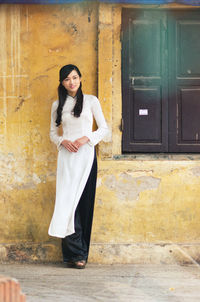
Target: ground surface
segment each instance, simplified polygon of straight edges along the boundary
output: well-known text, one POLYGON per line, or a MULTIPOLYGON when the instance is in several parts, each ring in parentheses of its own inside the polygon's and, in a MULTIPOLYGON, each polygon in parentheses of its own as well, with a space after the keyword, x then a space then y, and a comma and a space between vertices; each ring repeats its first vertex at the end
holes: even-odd
POLYGON ((61 264, 0 264, 0 275, 4 275, 16 278, 20 283, 22 290, 26 295, 28 302, 90 302, 94 301, 105 302, 109 301, 118 302, 162 302, 166 301, 175 302, 200 302, 200 268, 196 265, 192 266, 164 265, 98 265, 88 264, 85 270, 79 270, 65 267, 61 264))

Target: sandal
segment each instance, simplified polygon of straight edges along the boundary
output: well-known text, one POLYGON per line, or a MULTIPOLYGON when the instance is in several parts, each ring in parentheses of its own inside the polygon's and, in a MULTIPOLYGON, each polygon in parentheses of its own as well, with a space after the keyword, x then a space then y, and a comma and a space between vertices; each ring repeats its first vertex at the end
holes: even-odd
POLYGON ((74 263, 74 267, 78 269, 84 269, 86 265, 86 261, 84 260, 79 260, 75 262, 74 263))
POLYGON ((67 261, 63 263, 67 265, 67 267, 71 268, 74 267, 74 262, 70 261, 67 261))

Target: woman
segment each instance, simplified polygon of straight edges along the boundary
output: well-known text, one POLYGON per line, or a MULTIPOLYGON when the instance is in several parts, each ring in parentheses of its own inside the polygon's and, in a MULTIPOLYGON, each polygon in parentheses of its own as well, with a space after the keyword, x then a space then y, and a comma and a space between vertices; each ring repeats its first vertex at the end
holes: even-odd
POLYGON ((88 257, 95 195, 97 170, 97 166, 96 155, 94 146, 107 134, 108 130, 99 101, 95 96, 82 94, 81 85, 81 74, 78 68, 74 65, 69 64, 64 66, 60 69, 60 84, 58 88, 58 92, 59 100, 52 103, 50 138, 58 147, 57 173, 56 188, 56 198, 53 216, 48 231, 49 235, 62 238, 62 247, 63 259, 65 263, 76 268, 85 268, 88 257), (93 117, 95 118, 98 128, 97 130, 92 132, 93 117), (59 137, 57 129, 62 124, 63 135, 59 137))

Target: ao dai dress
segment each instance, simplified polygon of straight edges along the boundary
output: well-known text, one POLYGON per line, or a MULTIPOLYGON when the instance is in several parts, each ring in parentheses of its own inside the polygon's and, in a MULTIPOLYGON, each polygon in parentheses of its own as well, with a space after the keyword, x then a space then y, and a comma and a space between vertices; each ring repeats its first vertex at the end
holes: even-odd
POLYGON ((75 232, 74 221, 75 212, 80 198, 85 186, 90 173, 94 158, 94 146, 100 142, 108 132, 108 128, 98 99, 92 95, 85 95, 84 93, 83 108, 80 117, 75 117, 72 113, 76 100, 70 96, 68 96, 63 107, 62 116, 62 120, 63 136, 58 136, 58 129, 55 122, 57 114, 58 101, 56 101, 52 104, 51 117, 50 139, 57 145, 58 150, 56 188, 56 198, 53 216, 50 224, 48 233, 52 236, 63 238, 75 232), (74 141, 82 136, 86 136, 89 138, 89 142, 80 147, 77 152, 70 152, 63 146, 61 144, 64 139, 74 141), (92 131, 93 121, 93 117, 95 118, 98 128, 96 131, 92 131))

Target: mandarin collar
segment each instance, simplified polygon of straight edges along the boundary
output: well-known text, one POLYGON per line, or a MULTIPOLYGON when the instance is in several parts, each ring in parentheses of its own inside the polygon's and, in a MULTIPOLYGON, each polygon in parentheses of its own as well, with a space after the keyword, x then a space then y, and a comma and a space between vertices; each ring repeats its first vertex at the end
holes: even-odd
POLYGON ((77 100, 77 96, 73 97, 69 95, 67 95, 67 99, 76 101, 77 100))

